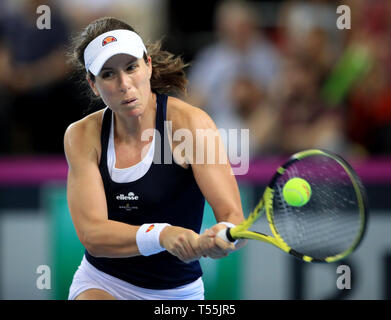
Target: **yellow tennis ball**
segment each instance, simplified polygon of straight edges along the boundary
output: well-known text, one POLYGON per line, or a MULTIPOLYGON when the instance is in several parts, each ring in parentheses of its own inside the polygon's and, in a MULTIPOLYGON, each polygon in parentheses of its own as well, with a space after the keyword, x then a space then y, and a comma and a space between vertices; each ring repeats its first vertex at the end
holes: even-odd
POLYGON ((286 182, 283 188, 283 195, 284 199, 288 204, 292 206, 299 207, 303 206, 310 200, 311 194, 311 188, 308 182, 304 179, 295 177, 296 178, 292 178, 286 182))

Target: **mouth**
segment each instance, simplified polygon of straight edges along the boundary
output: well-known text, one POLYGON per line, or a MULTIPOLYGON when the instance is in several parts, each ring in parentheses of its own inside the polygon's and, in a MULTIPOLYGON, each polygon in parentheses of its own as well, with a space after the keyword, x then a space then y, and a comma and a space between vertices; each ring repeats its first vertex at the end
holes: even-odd
POLYGON ((132 105, 136 103, 137 102, 137 98, 132 98, 128 99, 122 100, 121 104, 124 105, 132 105))

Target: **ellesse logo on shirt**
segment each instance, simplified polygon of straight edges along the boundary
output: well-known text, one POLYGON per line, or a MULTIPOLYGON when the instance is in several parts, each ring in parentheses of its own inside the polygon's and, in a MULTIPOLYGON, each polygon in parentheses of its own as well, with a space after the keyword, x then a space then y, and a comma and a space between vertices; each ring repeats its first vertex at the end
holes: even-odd
POLYGON ((140 198, 132 192, 129 192, 128 195, 124 195, 124 194, 117 195, 116 199, 119 200, 137 200, 140 198))

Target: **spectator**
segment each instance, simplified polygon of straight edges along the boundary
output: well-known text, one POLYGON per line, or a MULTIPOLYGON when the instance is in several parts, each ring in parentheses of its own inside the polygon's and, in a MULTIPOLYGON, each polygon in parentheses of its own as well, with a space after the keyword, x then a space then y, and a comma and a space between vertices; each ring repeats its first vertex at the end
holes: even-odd
MULTIPOLYGON (((346 141, 344 135, 343 110, 337 107, 331 108, 324 99, 321 92, 324 80, 327 76, 337 56, 337 52, 330 42, 335 36, 330 29, 331 7, 321 1, 302 2, 290 1, 280 7, 279 17, 280 23, 279 46, 281 54, 281 69, 263 99, 258 99, 258 106, 252 108, 256 111, 248 118, 247 123, 254 141, 256 154, 260 155, 289 154, 309 148, 325 148, 341 154, 345 149, 346 141)), ((333 22, 335 27, 335 12, 333 22)))
POLYGON ((337 17, 336 10, 336 1, 322 0, 298 1, 285 1, 280 9, 278 21, 283 37, 281 46, 283 51, 290 54, 305 54, 310 59, 316 62, 326 73, 331 67, 342 50, 343 42, 342 34, 336 27, 336 21, 337 17))
POLYGON ((259 19, 254 9, 247 2, 225 1, 217 8, 215 23, 218 40, 203 50, 197 55, 189 74, 190 98, 193 104, 205 108, 215 120, 218 128, 229 129, 237 129, 246 128, 246 120, 249 119, 254 109, 267 91, 269 85, 277 73, 279 64, 278 53, 270 42, 262 34, 259 29, 259 19))
POLYGON ((358 2, 352 1, 349 3, 355 11, 356 22, 352 29, 351 35, 347 44, 347 50, 354 48, 367 51, 368 61, 366 70, 347 93, 348 113, 347 130, 348 136, 355 145, 356 149, 367 154, 387 154, 391 153, 391 52, 390 38, 391 34, 391 24, 389 19, 391 12, 391 3, 385 0, 373 1, 362 0, 358 2))
POLYGON ((67 23, 59 13, 53 2, 40 0, 29 0, 17 11, 9 11, 2 20, 0 27, 3 38, 1 53, 2 58, 1 81, 1 87, 7 90, 11 97, 11 110, 8 116, 11 128, 11 152, 18 153, 43 152, 62 152, 62 138, 66 127, 75 114, 74 105, 67 81, 67 67, 65 62, 64 49, 67 43, 68 35, 67 23), (38 19, 37 8, 44 4, 50 7, 50 29, 38 29, 36 24, 38 19), (54 113, 59 121, 52 121, 48 116, 54 113))
POLYGON ((278 146, 280 152, 287 154, 301 150, 312 148, 322 148, 341 153, 344 151, 344 139, 343 134, 344 130, 342 113, 340 109, 327 107, 320 94, 322 75, 321 67, 317 63, 302 56, 286 57, 284 69, 277 87, 275 91, 274 106, 279 112, 276 136, 279 137, 278 146))
MULTIPOLYGON (((7 53, 5 49, 4 38, 3 30, 0 27, 0 102, 1 100, 0 109, 0 154, 8 153, 10 150, 10 128, 9 124, 10 106, 10 96, 4 84, 6 80, 5 75, 1 70, 6 70, 7 66, 7 53)), ((3 2, 0 2, 0 25, 4 24, 3 23, 6 12, 6 7, 3 2)))
POLYGON ((62 11, 70 19, 72 31, 76 32, 98 17, 107 16, 114 16, 125 21, 131 21, 138 30, 142 30, 143 35, 150 41, 154 39, 159 38, 166 33, 167 23, 168 25, 166 10, 167 5, 166 1, 156 0, 66 0, 59 3, 62 11))

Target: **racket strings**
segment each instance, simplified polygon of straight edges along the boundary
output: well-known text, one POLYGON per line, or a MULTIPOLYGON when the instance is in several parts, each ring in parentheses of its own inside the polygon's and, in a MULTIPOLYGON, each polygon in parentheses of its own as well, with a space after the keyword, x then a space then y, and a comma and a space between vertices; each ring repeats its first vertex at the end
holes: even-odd
POLYGON ((321 259, 339 254, 351 248, 354 244, 360 231, 361 221, 358 199, 350 177, 344 168, 335 160, 327 156, 313 155, 291 164, 277 180, 274 187, 273 210, 273 222, 277 231, 287 245, 296 251, 314 258, 321 259), (304 179, 311 185, 312 193, 309 203, 302 207, 293 207, 287 204, 282 195, 282 190, 285 183, 292 177, 299 177, 304 179))
POLYGON ((285 238, 287 243, 297 251, 310 256, 318 258, 332 256, 348 249, 350 244, 354 241, 358 230, 350 228, 350 230, 345 227, 350 224, 350 218, 345 220, 339 219, 340 223, 337 227, 333 221, 317 221, 314 223, 309 222, 298 227, 293 228, 293 230, 283 230, 282 233, 287 234, 292 232, 296 232, 296 237, 285 238), (331 236, 329 230, 333 229, 333 235, 337 235, 344 234, 345 240, 341 242, 341 239, 331 236), (303 225, 310 226, 312 227, 311 234, 305 229, 303 225))

